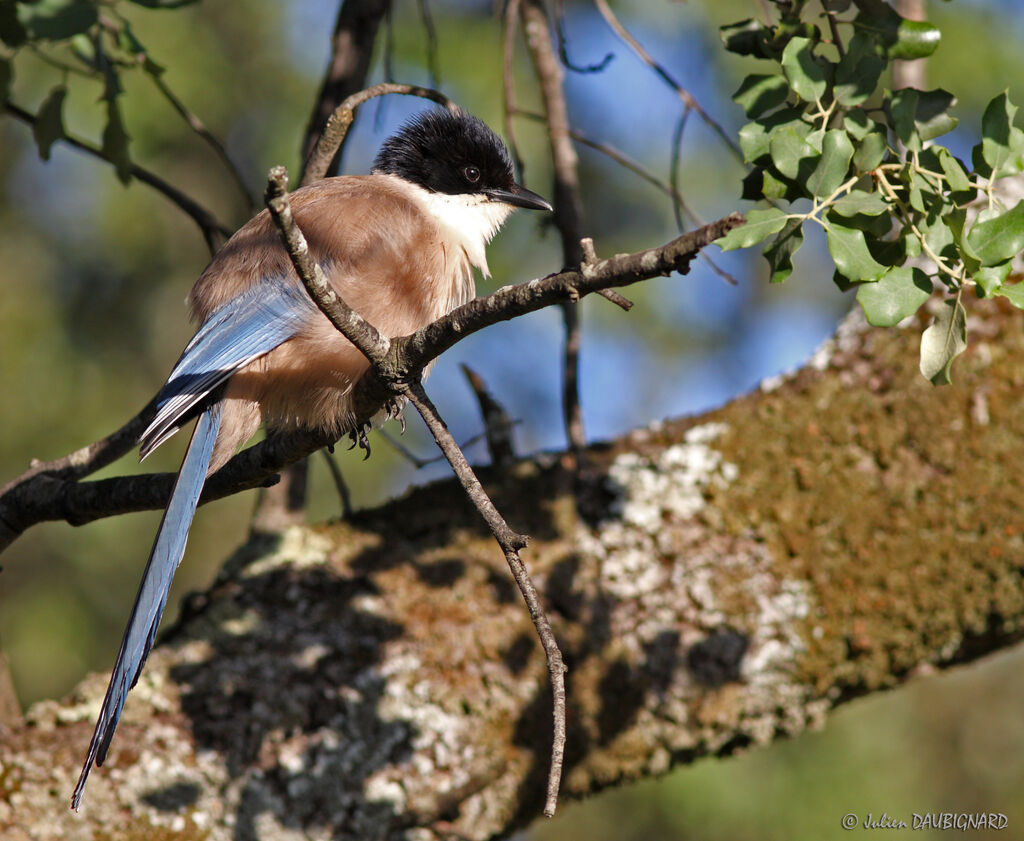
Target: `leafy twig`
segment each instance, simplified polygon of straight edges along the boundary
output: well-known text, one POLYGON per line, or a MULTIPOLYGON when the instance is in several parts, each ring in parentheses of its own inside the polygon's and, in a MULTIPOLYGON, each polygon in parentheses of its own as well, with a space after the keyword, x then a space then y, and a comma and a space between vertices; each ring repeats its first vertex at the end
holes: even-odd
MULTIPOLYGON (((213 214, 179 189, 155 174, 133 162, 128 166, 131 176, 152 187, 162 194, 189 216, 199 227, 211 253, 214 253, 225 240, 230 237, 232 231, 221 224, 213 214)), ((106 156, 100 148, 77 137, 64 133, 61 139, 72 147, 113 165, 112 161, 106 156)), ((3 104, 6 112, 30 126, 35 126, 37 116, 9 101, 3 104)))

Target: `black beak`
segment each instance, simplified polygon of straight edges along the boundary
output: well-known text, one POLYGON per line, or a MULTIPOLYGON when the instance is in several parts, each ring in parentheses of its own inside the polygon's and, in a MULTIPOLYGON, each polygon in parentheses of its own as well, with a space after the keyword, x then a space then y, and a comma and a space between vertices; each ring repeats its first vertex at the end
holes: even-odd
POLYGON ((486 194, 491 200, 529 209, 548 211, 553 211, 553 207, 549 202, 539 195, 517 184, 513 184, 510 190, 495 188, 486 190, 486 194))

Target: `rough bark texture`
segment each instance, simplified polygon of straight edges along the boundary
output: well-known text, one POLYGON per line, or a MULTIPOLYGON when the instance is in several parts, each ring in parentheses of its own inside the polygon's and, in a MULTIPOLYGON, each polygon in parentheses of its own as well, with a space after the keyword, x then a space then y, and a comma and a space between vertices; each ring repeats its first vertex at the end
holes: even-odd
MULTIPOLYGON (((1024 454, 1024 321, 988 302, 971 310, 973 347, 955 364, 953 388, 933 389, 916 370, 918 330, 864 330, 853 316, 803 370, 703 417, 644 428, 588 454, 593 471, 580 520, 556 456, 521 462, 503 476, 483 474, 508 521, 534 536, 525 556, 540 586, 568 665, 569 739, 563 796, 579 796, 625 780, 662 773, 676 763, 770 741, 822 723, 828 709, 857 694, 892 687, 917 671, 971 659, 1019 639, 1024 621, 1020 503, 1024 454)), ((108 763, 92 778, 80 816, 66 808, 107 676, 90 676, 67 700, 39 703, 0 737, 0 835, 6 839, 484 839, 520 827, 539 813, 550 745, 550 698, 542 654, 496 545, 455 484, 445 481, 345 523, 290 530, 278 539, 258 538, 236 553, 211 591, 193 597, 152 657, 129 703, 108 763)))

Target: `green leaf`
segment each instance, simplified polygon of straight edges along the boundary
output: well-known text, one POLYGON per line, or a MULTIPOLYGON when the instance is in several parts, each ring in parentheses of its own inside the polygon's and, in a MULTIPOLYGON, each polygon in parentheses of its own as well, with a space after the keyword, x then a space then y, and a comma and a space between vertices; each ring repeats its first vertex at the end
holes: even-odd
POLYGON ((959 256, 953 232, 948 225, 946 218, 937 214, 933 214, 918 223, 918 229, 924 236, 925 241, 930 249, 935 253, 949 260, 956 260, 959 256))
POLYGON ((820 101, 827 89, 826 73, 823 67, 816 62, 811 49, 811 41, 803 37, 793 37, 785 47, 781 61, 783 70, 794 92, 802 99, 809 102, 820 101))
POLYGON ((886 64, 885 60, 877 54, 874 40, 864 33, 856 32, 848 45, 846 54, 840 61, 836 70, 834 93, 835 99, 842 105, 849 106, 858 105, 864 102, 874 93, 886 64))
POLYGON ((869 324, 879 327, 891 327, 918 310, 930 296, 933 288, 931 280, 921 269, 908 267, 898 267, 888 270, 877 282, 861 284, 858 289, 857 299, 869 324))
MULTIPOLYGON (((853 214, 845 217, 835 212, 833 207, 826 215, 827 224, 837 224, 841 227, 856 229, 864 232, 869 251, 881 262, 886 263, 877 256, 876 249, 880 239, 890 233, 893 229, 893 221, 891 216, 887 213, 875 215, 861 214, 853 214)), ((902 252, 899 262, 902 262, 902 252)))
POLYGON ((1024 199, 1012 209, 983 220, 976 221, 967 236, 967 242, 974 250, 983 265, 992 266, 1016 256, 1024 247, 1024 199))
POLYGON ((753 210, 746 214, 746 220, 744 224, 731 230, 723 237, 715 241, 722 251, 727 251, 751 246, 762 241, 771 235, 781 230, 786 222, 786 213, 776 208, 769 208, 762 210, 753 210))
POLYGON ((1001 287, 995 291, 995 294, 1006 298, 1015 308, 1024 309, 1024 282, 1001 287))
POLYGON ((887 106, 895 133, 907 148, 912 151, 920 151, 923 147, 923 142, 933 139, 952 130, 957 124, 957 120, 947 112, 956 102, 955 96, 944 90, 921 91, 911 88, 896 91, 887 102, 887 106))
POLYGON ((966 313, 960 302, 955 300, 947 300, 933 322, 922 334, 920 349, 920 369, 922 374, 935 385, 951 384, 950 370, 953 360, 966 349, 966 313))
POLYGON ((905 257, 910 259, 919 257, 922 252, 922 247, 919 238, 912 231, 906 230, 901 239, 904 251, 905 257))
POLYGON ((965 229, 967 218, 966 209, 956 208, 941 216, 952 234, 954 242, 960 251, 960 256, 968 273, 973 275, 980 269, 981 259, 971 244, 965 237, 965 229))
POLYGON ((1011 260, 996 266, 979 268, 971 274, 971 278, 976 282, 979 297, 990 297, 998 291, 1008 277, 1012 267, 1011 260))
POLYGON ((769 263, 771 283, 780 283, 786 280, 792 272, 793 268, 792 257, 799 249, 803 242, 802 219, 790 219, 764 252, 764 256, 769 263))
POLYGON ((982 173, 996 178, 1019 173, 1024 171, 1024 131, 1013 125, 1014 117, 1018 109, 1009 101, 1008 94, 1004 92, 992 100, 987 106, 982 119, 982 142, 980 146, 980 155, 991 168, 991 173, 982 173))
POLYGON ((910 60, 928 57, 938 48, 941 38, 941 32, 938 27, 925 21, 902 19, 897 28, 896 41, 889 49, 889 59, 897 59, 910 60))
POLYGON ((937 151, 938 160, 942 170, 945 175, 950 188, 953 193, 963 193, 970 192, 972 197, 975 192, 965 167, 947 148, 939 147, 937 151))
POLYGON ((845 181, 854 150, 853 145, 845 131, 837 129, 826 131, 822 145, 821 156, 814 170, 806 181, 807 187, 811 194, 820 198, 827 198, 845 181))
POLYGON ((870 133, 858 144, 852 160, 855 172, 862 173, 869 172, 879 166, 885 158, 888 148, 887 138, 884 130, 879 129, 870 133))
POLYGON ((50 151, 53 143, 65 136, 62 118, 62 108, 67 90, 62 84, 52 89, 40 107, 34 124, 32 128, 34 138, 38 147, 40 158, 45 161, 50 160, 50 151))
POLYGON ((96 4, 90 0, 38 0, 31 3, 22 2, 17 5, 17 14, 18 20, 32 39, 47 40, 62 40, 84 31, 96 23, 98 17, 96 4))
POLYGON ((20 46, 27 40, 28 34, 18 18, 16 4, 7 2, 0 2, 0 39, 6 46, 14 48, 20 46))
POLYGON ((770 137, 769 150, 773 164, 786 177, 796 179, 803 173, 805 178, 813 171, 814 161, 820 154, 820 148, 815 148, 807 139, 808 135, 802 132, 808 128, 805 123, 782 126, 770 137))
POLYGON ((959 121, 948 113, 949 109, 957 103, 954 95, 942 89, 919 92, 918 103, 915 116, 915 120, 921 140, 928 141, 951 131, 956 127, 959 121))
POLYGON ((776 75, 748 75, 743 81, 738 89, 733 95, 732 99, 742 107, 749 118, 754 119, 775 108, 785 103, 790 89, 784 77, 776 75))
POLYGON ((842 275, 852 281, 867 281, 876 280, 886 271, 885 267, 876 262, 869 251, 862 231, 833 223, 829 223, 826 229, 827 245, 837 269, 842 275))
POLYGON ((838 215, 846 217, 863 214, 869 216, 876 216, 888 212, 889 204, 883 195, 879 192, 866 192, 862 190, 854 190, 833 204, 831 210, 838 215))
POLYGON ((740 129, 739 136, 740 146, 746 161, 752 163, 769 153, 770 140, 774 133, 784 126, 790 126, 805 133, 810 133, 810 127, 801 120, 802 110, 795 108, 784 108, 752 122, 746 124, 740 129))
POLYGON ((741 55, 759 58, 767 58, 771 56, 771 51, 767 46, 771 38, 770 33, 758 22, 753 19, 746 19, 736 23, 720 27, 720 37, 726 50, 741 55))
POLYGON ((119 180, 124 184, 128 184, 131 180, 131 163, 128 153, 128 145, 129 137, 124 126, 117 100, 112 98, 107 101, 107 122, 102 135, 102 150, 105 158, 113 164, 119 180))
POLYGON ((843 126, 847 132, 853 139, 858 141, 862 140, 871 132, 877 129, 877 125, 867 114, 862 108, 853 108, 844 117, 843 126))
POLYGON ((937 28, 927 22, 911 21, 903 18, 890 6, 880 0, 857 0, 859 14, 853 22, 855 30, 871 36, 880 44, 887 48, 890 59, 907 59, 922 58, 932 54, 938 46, 941 34, 937 28))

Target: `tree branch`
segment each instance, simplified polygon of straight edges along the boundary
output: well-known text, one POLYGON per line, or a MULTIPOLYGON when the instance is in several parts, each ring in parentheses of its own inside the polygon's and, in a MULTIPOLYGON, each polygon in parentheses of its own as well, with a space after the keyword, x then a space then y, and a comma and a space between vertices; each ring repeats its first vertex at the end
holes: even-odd
MULTIPOLYGON (((552 37, 545 9, 540 0, 521 0, 520 11, 526 40, 541 91, 554 171, 554 222, 560 234, 564 266, 579 266, 582 260, 581 241, 582 204, 580 200, 576 153, 571 141, 568 111, 563 88, 564 73, 552 46, 552 37)), ((563 420, 570 449, 578 461, 587 443, 579 394, 579 359, 581 339, 580 317, 576 301, 562 303, 565 336, 562 391, 563 420)))
MULTIPOLYGON (((564 516, 566 476, 551 456, 480 474, 495 504, 532 533, 530 564, 571 668, 564 793, 577 798, 628 780, 652 777, 699 758, 767 744, 815 726, 844 701, 1004 648, 1024 635, 1018 464, 1024 461, 1024 398, 1016 384, 1024 348, 1024 322, 989 300, 971 308, 986 349, 960 357, 956 385, 936 390, 920 379, 914 331, 868 329, 855 318, 803 370, 699 418, 661 423, 592 449, 586 458, 595 472, 586 522, 564 516)), ((280 541, 255 540, 234 555, 211 591, 191 598, 151 660, 125 711, 121 733, 81 816, 63 807, 84 748, 107 677, 92 675, 63 702, 43 701, 0 735, 0 754, 11 798, 0 801, 0 835, 16 838, 29 825, 35 841, 80 837, 202 836, 210 841, 297 835, 346 841, 438 836, 483 839, 509 836, 537 815, 544 797, 550 702, 544 659, 480 519, 455 481, 432 484, 346 523, 290 530, 280 541)))
MULTIPOLYGON (((379 25, 390 4, 390 0, 341 0, 331 41, 332 49, 331 59, 307 125, 302 145, 302 158, 309 159, 333 113, 343 101, 365 87, 379 25)), ((341 137, 323 168, 320 176, 337 174, 345 137, 341 137)))
POLYGON ((412 85, 393 83, 382 83, 360 91, 347 97, 331 114, 311 153, 305 162, 300 184, 306 185, 322 178, 327 174, 329 166, 345 137, 354 119, 354 112, 357 107, 372 98, 387 94, 396 94, 416 96, 429 99, 454 111, 459 107, 443 93, 427 88, 412 85))
MULTIPOLYGON (((588 263, 580 270, 569 270, 507 288, 470 302, 408 337, 393 339, 379 365, 394 382, 417 380, 423 367, 462 338, 484 327, 603 289, 618 287, 676 271, 685 273, 697 252, 743 221, 736 213, 652 249, 588 263)), ((80 477, 95 471, 112 452, 137 438, 139 425, 144 426, 141 415, 105 442, 116 439, 116 445, 100 442, 56 462, 58 472, 52 476, 37 466, 5 486, 0 496, 0 551, 28 528, 43 521, 62 520, 76 525, 127 512, 164 508, 172 479, 171 474, 148 474, 80 483, 60 476, 80 477), (59 472, 73 468, 72 475, 59 472)), ((208 481, 201 500, 205 502, 254 487, 266 486, 282 468, 333 442, 328 436, 305 433, 278 434, 239 453, 208 481)), ((362 379, 353 394, 357 422, 366 423, 394 394, 376 377, 368 375, 362 379)), ((335 312, 336 324, 345 323, 347 315, 335 312)))

